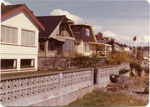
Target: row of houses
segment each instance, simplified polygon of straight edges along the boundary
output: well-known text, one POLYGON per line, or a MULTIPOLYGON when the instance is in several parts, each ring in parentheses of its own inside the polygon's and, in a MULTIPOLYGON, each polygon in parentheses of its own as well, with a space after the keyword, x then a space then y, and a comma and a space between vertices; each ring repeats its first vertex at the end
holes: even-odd
POLYGON ((38 69, 38 58, 43 57, 64 57, 73 56, 76 54, 80 54, 89 56, 95 53, 99 53, 101 57, 107 57, 109 56, 111 51, 112 51, 112 45, 114 40, 112 39, 105 40, 105 42, 101 40, 99 40, 101 34, 95 35, 90 25, 80 24, 75 24, 72 20, 68 18, 64 15, 58 16, 35 16, 31 10, 24 4, 10 5, 4 5, 2 2, 1 9, 1 42, 0 40, 1 48, 0 54, 1 60, 1 71, 7 73, 5 72, 30 71, 37 71, 38 69))

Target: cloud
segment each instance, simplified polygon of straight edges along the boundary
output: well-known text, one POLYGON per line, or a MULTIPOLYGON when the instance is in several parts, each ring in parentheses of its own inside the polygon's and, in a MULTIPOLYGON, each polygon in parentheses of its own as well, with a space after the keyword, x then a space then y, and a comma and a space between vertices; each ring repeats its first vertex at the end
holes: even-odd
MULTIPOLYGON (((132 46, 134 45, 133 37, 126 36, 118 35, 110 31, 104 31, 103 34, 104 36, 109 37, 113 37, 115 40, 117 42, 132 46)), ((150 36, 146 35, 142 35, 144 36, 136 36, 136 41, 135 42, 137 46, 148 46, 148 44, 149 46, 150 36)))
POLYGON ((11 3, 7 1, 2 0, 2 2, 6 5, 11 5, 11 3))
POLYGON ((97 25, 93 25, 92 27, 95 34, 96 34, 102 30, 102 26, 97 25))
POLYGON ((60 9, 56 9, 54 10, 49 14, 52 15, 65 15, 70 19, 74 21, 76 22, 74 23, 85 23, 85 20, 82 18, 76 15, 70 13, 70 12, 60 9))
POLYGON ((144 36, 137 36, 136 39, 137 37, 136 41, 136 45, 140 46, 144 46, 149 45, 150 37, 150 36, 146 35, 142 35, 144 36))
POLYGON ((111 37, 116 38, 118 35, 110 31, 107 31, 103 32, 103 35, 107 37, 111 37))
POLYGON ((126 36, 121 36, 114 33, 110 31, 105 31, 104 30, 103 35, 107 37, 111 37, 115 39, 115 41, 123 44, 131 45, 132 44, 128 41, 130 41, 128 37, 126 36))

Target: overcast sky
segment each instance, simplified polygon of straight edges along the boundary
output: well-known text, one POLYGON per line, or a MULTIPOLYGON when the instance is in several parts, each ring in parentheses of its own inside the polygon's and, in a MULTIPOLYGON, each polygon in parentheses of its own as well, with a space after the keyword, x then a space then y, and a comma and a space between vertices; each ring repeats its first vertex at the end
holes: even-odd
POLYGON ((91 24, 96 35, 98 31, 99 32, 103 32, 104 35, 113 37, 118 41, 122 43, 126 43, 128 45, 133 45, 133 38, 136 34, 137 38, 137 41, 136 41, 138 45, 148 45, 149 39, 149 6, 150 4, 146 1, 120 1, 118 0, 114 1, 88 0, 5 0, 6 2, 4 3, 9 4, 25 4, 29 7, 28 8, 32 10, 36 16, 60 15, 64 15, 64 14, 69 18, 76 22, 75 23, 87 24, 91 24))

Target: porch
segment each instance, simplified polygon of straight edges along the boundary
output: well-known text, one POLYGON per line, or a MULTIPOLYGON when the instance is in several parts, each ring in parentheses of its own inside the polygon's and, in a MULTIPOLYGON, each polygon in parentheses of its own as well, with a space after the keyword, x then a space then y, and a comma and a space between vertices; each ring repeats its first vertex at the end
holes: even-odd
POLYGON ((112 46, 108 44, 101 43, 89 42, 89 44, 90 44, 92 48, 90 49, 92 49, 94 54, 97 54, 101 57, 109 57, 111 54, 112 49, 111 48, 112 46))

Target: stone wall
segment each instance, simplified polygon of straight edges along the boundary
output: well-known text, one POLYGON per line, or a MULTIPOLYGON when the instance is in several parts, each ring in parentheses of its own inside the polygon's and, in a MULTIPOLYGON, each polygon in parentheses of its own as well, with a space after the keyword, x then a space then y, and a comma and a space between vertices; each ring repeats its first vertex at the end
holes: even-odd
POLYGON ((58 57, 39 57, 38 60, 38 70, 46 70, 58 68, 63 68, 68 67, 68 60, 66 58, 60 57, 62 58, 58 57))
POLYGON ((110 81, 109 78, 110 74, 118 74, 119 69, 126 67, 126 68, 130 65, 128 64, 124 64, 120 65, 105 67, 100 67, 94 70, 93 68, 87 69, 82 69, 67 71, 55 72, 32 75, 27 76, 7 77, 1 79, 1 83, 0 88, 1 89, 0 96, 1 103, 5 106, 29 106, 33 105, 38 106, 38 105, 43 106, 59 106, 66 105, 75 100, 90 92, 95 88, 103 87, 107 85, 110 81))

